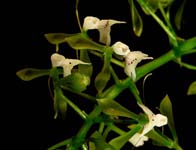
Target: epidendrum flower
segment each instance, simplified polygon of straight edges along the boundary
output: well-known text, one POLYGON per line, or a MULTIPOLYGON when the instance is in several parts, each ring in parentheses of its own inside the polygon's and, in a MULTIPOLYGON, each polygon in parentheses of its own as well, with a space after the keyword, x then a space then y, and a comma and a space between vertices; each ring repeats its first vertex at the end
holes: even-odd
POLYGON ((123 21, 119 21, 111 19, 106 19, 100 20, 99 18, 91 16, 88 16, 84 18, 83 27, 84 30, 88 30, 97 29, 99 32, 99 42, 103 43, 107 45, 110 45, 111 41, 110 33, 111 31, 111 26, 115 24, 125 23, 127 23, 123 21))
POLYGON ((64 56, 57 53, 55 53, 51 55, 51 60, 53 68, 54 67, 63 67, 64 73, 64 77, 65 77, 71 74, 71 70, 72 70, 74 66, 81 64, 85 64, 89 65, 91 63, 86 63, 80 60, 76 59, 68 59, 64 57, 64 56))
POLYGON ((143 60, 149 59, 153 59, 153 57, 148 57, 148 55, 144 53, 143 53, 140 51, 132 51, 134 52, 130 52, 126 55, 125 60, 125 66, 124 70, 127 75, 131 77, 132 77, 133 81, 137 80, 136 79, 136 74, 135 69, 138 63, 142 61, 143 60))
POLYGON ((169 122, 168 121, 167 117, 161 114, 154 114, 149 108, 142 104, 138 104, 142 109, 147 116, 148 118, 149 123, 145 124, 143 129, 141 133, 137 133, 132 136, 129 140, 129 142, 130 142, 136 147, 142 146, 145 143, 143 142, 148 140, 148 137, 144 135, 147 133, 151 130, 156 126, 156 127, 160 127, 165 125, 169 122))
POLYGON ((129 47, 125 44, 121 42, 120 43, 119 41, 112 45, 112 46, 114 53, 117 53, 115 54, 120 55, 124 57, 125 59, 125 65, 124 72, 135 81, 136 79, 136 74, 135 69, 139 62, 141 62, 143 60, 149 59, 153 59, 153 57, 148 57, 148 54, 143 53, 140 51, 130 51, 129 47))

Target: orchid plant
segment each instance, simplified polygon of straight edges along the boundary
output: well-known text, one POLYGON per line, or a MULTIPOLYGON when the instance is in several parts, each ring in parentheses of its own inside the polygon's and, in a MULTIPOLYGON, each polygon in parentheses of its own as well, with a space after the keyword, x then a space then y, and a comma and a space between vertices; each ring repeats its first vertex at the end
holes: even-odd
MULTIPOLYGON (((54 145, 48 146, 48 150, 66 149, 67 150, 118 150, 122 149, 128 144, 130 148, 145 146, 145 143, 150 142, 155 146, 159 146, 171 149, 181 150, 184 149, 180 145, 176 131, 173 117, 172 102, 167 94, 160 102, 159 113, 155 115, 147 103, 145 104, 136 83, 146 77, 156 69, 169 62, 173 61, 177 63, 181 66, 192 70, 196 70, 196 66, 183 62, 182 57, 196 52, 196 37, 191 37, 187 39, 179 38, 175 31, 170 19, 170 11, 171 5, 176 1, 172 0, 128 0, 131 13, 132 27, 135 34, 139 39, 143 31, 143 21, 137 7, 140 7, 144 14, 152 17, 167 35, 171 48, 168 52, 157 58, 148 55, 141 50, 133 51, 129 43, 122 43, 121 39, 111 44, 111 38, 112 26, 122 26, 127 21, 101 18, 89 15, 84 18, 81 25, 79 14, 77 9, 79 4, 77 0, 76 7, 76 15, 81 32, 72 34, 62 33, 46 33, 45 36, 49 43, 55 45, 56 47, 49 61, 51 64, 51 68, 44 69, 28 68, 24 68, 16 72, 17 76, 25 81, 30 81, 42 76, 48 76, 51 95, 52 95, 54 112, 54 119, 66 118, 67 107, 72 108, 83 120, 83 124, 77 134, 54 145), (128 107, 123 106, 118 99, 120 94, 122 94, 124 90, 128 90, 133 95, 134 99, 130 99, 128 95, 126 101, 135 101, 140 112, 138 113, 128 107), (71 98, 65 94, 65 91, 78 96, 93 104, 90 114, 78 106, 71 98), (67 43, 70 47, 70 51, 76 50, 76 58, 71 58, 60 53, 59 44, 67 43), (96 67, 91 57, 99 57, 101 61, 102 67, 97 73, 96 67), (89 34, 89 30, 98 30, 99 34, 99 42, 92 39, 89 34), (120 77, 118 70, 124 69, 124 75, 120 77), (92 94, 89 87, 94 87, 97 92, 92 94), (167 128, 171 133, 169 134, 162 129, 167 128), (139 66, 139 64, 143 59, 143 64, 139 66), (112 137, 110 133, 116 133, 112 137)), ((175 23, 177 29, 180 30, 182 13, 185 2, 183 2, 177 12, 175 23)), ((196 94, 196 81, 190 85, 187 95, 191 95, 196 94)))

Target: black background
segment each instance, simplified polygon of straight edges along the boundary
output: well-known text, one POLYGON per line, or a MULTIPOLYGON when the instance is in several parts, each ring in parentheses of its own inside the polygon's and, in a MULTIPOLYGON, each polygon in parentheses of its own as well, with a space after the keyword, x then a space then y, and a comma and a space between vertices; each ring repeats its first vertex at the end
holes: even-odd
MULTIPOLYGON (((16 71, 26 67, 43 68, 51 68, 50 55, 54 52, 55 47, 47 42, 43 35, 46 33, 58 32, 73 33, 79 32, 75 15, 75 1, 61 0, 56 1, 52 0, 43 0, 41 1, 36 0, 21 2, 23 1, 14 2, 10 8, 11 12, 9 17, 9 28, 11 32, 9 38, 7 48, 10 48, 10 52, 13 61, 14 71, 15 86, 8 86, 4 89, 9 92, 6 96, 6 108, 5 106, 6 116, 6 136, 9 142, 4 149, 9 149, 13 148, 23 150, 44 150, 48 147, 64 139, 73 135, 78 131, 78 125, 82 125, 82 120, 70 109, 68 109, 67 116, 69 120, 53 119, 54 114, 52 106, 53 102, 48 91, 47 77, 38 78, 29 82, 22 81, 15 75, 16 71)), ((196 79, 196 73, 190 70, 183 68, 172 62, 169 63, 154 71, 152 76, 147 79, 145 86, 145 99, 146 105, 152 108, 159 106, 160 101, 167 93, 173 102, 174 117, 180 144, 185 150, 195 150, 194 136, 195 104, 195 96, 187 96, 186 93, 189 84, 196 79)), ((101 19, 107 19, 109 18, 118 20, 127 21, 127 25, 115 25, 112 29, 112 43, 119 40, 129 45, 131 50, 141 50, 146 53, 155 58, 168 51, 169 47, 166 35, 152 18, 141 13, 144 20, 144 32, 140 38, 136 37, 133 32, 131 26, 131 18, 128 4, 126 0, 119 1, 105 0, 94 1, 92 0, 81 0, 79 6, 80 19, 82 20, 85 16, 96 16, 101 19)), ((196 35, 195 22, 195 7, 192 1, 188 0, 186 5, 182 25, 181 31, 177 31, 178 35, 184 38, 189 38, 196 35)), ((66 44, 61 47, 60 52, 70 56, 74 54, 66 44)), ((195 56, 195 55, 183 57, 184 61, 196 64, 195 56)), ((138 88, 142 90, 142 81, 138 81, 138 88)), ((85 108, 86 102, 82 101, 81 106, 85 108)), ((178 2, 173 8, 174 11, 178 7, 178 2)), ((152 147, 151 149, 162 149, 159 147, 152 147)), ((146 147, 150 147, 147 142, 146 147)), ((123 100, 128 98, 126 95, 123 100)))

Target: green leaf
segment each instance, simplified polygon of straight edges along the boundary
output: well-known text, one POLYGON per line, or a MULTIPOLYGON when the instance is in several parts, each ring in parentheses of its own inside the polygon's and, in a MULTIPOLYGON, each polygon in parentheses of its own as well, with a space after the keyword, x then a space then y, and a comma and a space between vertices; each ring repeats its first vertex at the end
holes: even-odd
POLYGON ((65 100, 64 96, 62 92, 59 88, 55 88, 54 91, 54 109, 55 113, 54 118, 55 119, 57 118, 59 114, 63 117, 61 118, 65 118, 66 113, 67 109, 67 102, 65 100))
POLYGON ((165 8, 171 5, 174 1, 175 0, 159 0, 162 7, 165 8))
POLYGON ((168 120, 168 125, 172 134, 172 135, 175 140, 177 140, 178 137, 177 136, 175 127, 173 115, 172 104, 168 95, 166 95, 163 99, 160 104, 160 111, 163 115, 167 116, 168 120))
POLYGON ((161 133, 156 131, 153 129, 146 134, 149 138, 153 140, 153 144, 157 145, 158 146, 162 146, 170 148, 174 147, 173 146, 173 141, 161 133))
POLYGON ((110 65, 110 61, 112 56, 112 53, 111 48, 107 48, 105 51, 104 56, 104 64, 101 71, 96 77, 94 83, 95 81, 95 86, 98 92, 99 95, 106 86, 111 76, 110 69, 109 70, 110 65))
POLYGON ((140 1, 140 3, 139 3, 142 9, 146 15, 150 15, 149 10, 155 13, 157 10, 159 6, 159 1, 161 0, 146 0, 144 1, 140 1))
POLYGON ((90 150, 118 150, 116 149, 112 146, 110 144, 106 143, 104 138, 99 132, 95 131, 92 135, 91 138, 91 142, 92 140, 90 150))
POLYGON ((21 79, 25 81, 29 81, 39 77, 48 75, 50 74, 50 70, 48 69, 42 69, 28 68, 24 68, 26 69, 22 69, 16 72, 16 75, 21 79))
POLYGON ((173 3, 174 0, 146 0, 144 1, 142 0, 138 3, 142 6, 141 7, 145 14, 149 15, 149 13, 150 15, 149 10, 153 12, 154 13, 159 9, 159 5, 164 8, 168 7, 169 6, 173 3))
MULTIPOLYGON (((78 68, 79 72, 83 74, 84 74, 90 78, 88 79, 90 79, 93 72, 93 65, 79 65, 78 68)), ((80 51, 80 60, 87 63, 91 63, 92 64, 88 54, 88 50, 84 50, 80 51)))
POLYGON ((136 8, 134 3, 133 0, 131 0, 129 1, 131 9, 132 23, 134 33, 139 37, 141 36, 143 29, 143 22, 141 17, 139 13, 136 8))
POLYGON ((60 82, 60 86, 64 87, 64 86, 69 88, 73 90, 78 92, 82 92, 82 91, 86 90, 87 86, 89 85, 90 81, 89 77, 84 74, 78 73, 80 72, 76 72, 74 73, 73 73, 70 75, 61 79, 60 82))
POLYGON ((44 35, 45 37, 48 41, 49 42, 52 44, 56 45, 66 42, 66 38, 72 36, 76 34, 72 34, 60 33, 49 33, 44 35))
POLYGON ((104 99, 97 99, 98 104, 102 107, 104 113, 111 116, 118 116, 130 118, 137 118, 137 115, 130 111, 126 108, 121 105, 117 102, 113 100, 106 99, 102 98, 104 99))
POLYGON ((177 29, 180 30, 181 28, 182 18, 185 5, 186 1, 187 0, 183 0, 183 1, 179 8, 178 9, 174 18, 174 22, 177 29))
POLYGON ((129 132, 126 132, 126 133, 115 138, 110 141, 109 144, 113 146, 116 150, 120 150, 128 141, 137 131, 138 133, 141 128, 142 130, 142 125, 138 124, 139 125, 135 125, 129 132))
POLYGON ((187 95, 196 95, 196 81, 195 81, 193 82, 189 85, 189 87, 187 93, 187 95))
POLYGON ((85 49, 86 51, 86 49, 93 50, 103 51, 103 50, 105 46, 104 46, 93 41, 89 38, 84 35, 85 34, 79 33, 77 34, 73 35, 75 36, 71 36, 67 38, 66 37, 66 41, 70 46, 71 47, 74 49, 79 50, 85 49))

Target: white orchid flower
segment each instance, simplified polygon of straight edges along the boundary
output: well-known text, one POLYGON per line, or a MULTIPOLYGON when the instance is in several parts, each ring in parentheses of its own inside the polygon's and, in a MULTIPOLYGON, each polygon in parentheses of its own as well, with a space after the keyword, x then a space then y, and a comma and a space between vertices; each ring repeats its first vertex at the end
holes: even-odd
POLYGON ((129 47, 125 44, 119 41, 117 42, 116 43, 112 45, 113 50, 115 54, 123 56, 125 59, 125 66, 124 70, 127 75, 133 79, 134 82, 136 79, 136 73, 135 69, 138 63, 142 61, 142 60, 149 59, 153 59, 153 57, 148 57, 148 55, 143 53, 140 51, 130 51, 129 47))
POLYGON ((127 56, 130 51, 129 47, 125 44, 119 41, 115 43, 112 45, 112 46, 114 53, 117 53, 115 54, 120 55, 124 57, 127 56))
POLYGON ((98 29, 100 35, 99 40, 99 42, 103 43, 107 45, 110 45, 111 41, 110 33, 111 29, 111 26, 115 24, 125 23, 127 22, 121 21, 120 21, 109 19, 100 20, 99 18, 91 16, 86 16, 88 17, 85 17, 83 25, 83 29, 85 30, 98 29))
POLYGON ((64 77, 65 77, 71 74, 71 70, 72 70, 74 66, 81 64, 88 64, 88 65, 91 63, 86 63, 80 60, 76 59, 68 59, 64 57, 64 56, 57 53, 55 53, 51 55, 51 60, 53 68, 54 67, 63 67, 64 73, 64 77))
POLYGON ((136 147, 141 146, 145 143, 143 142, 148 140, 148 137, 144 135, 147 133, 155 127, 155 126, 160 127, 166 125, 168 122, 168 118, 165 116, 161 114, 154 114, 149 108, 142 104, 137 104, 140 106, 147 116, 149 121, 147 124, 145 124, 143 129, 141 133, 137 133, 132 136, 129 140, 129 142, 130 142, 136 147))
POLYGON ((149 59, 153 59, 153 57, 148 57, 148 55, 143 53, 140 51, 132 51, 134 52, 129 52, 125 57, 125 66, 124 70, 127 75, 133 79, 134 82, 136 79, 136 73, 135 69, 138 63, 142 61, 143 60, 149 59))

